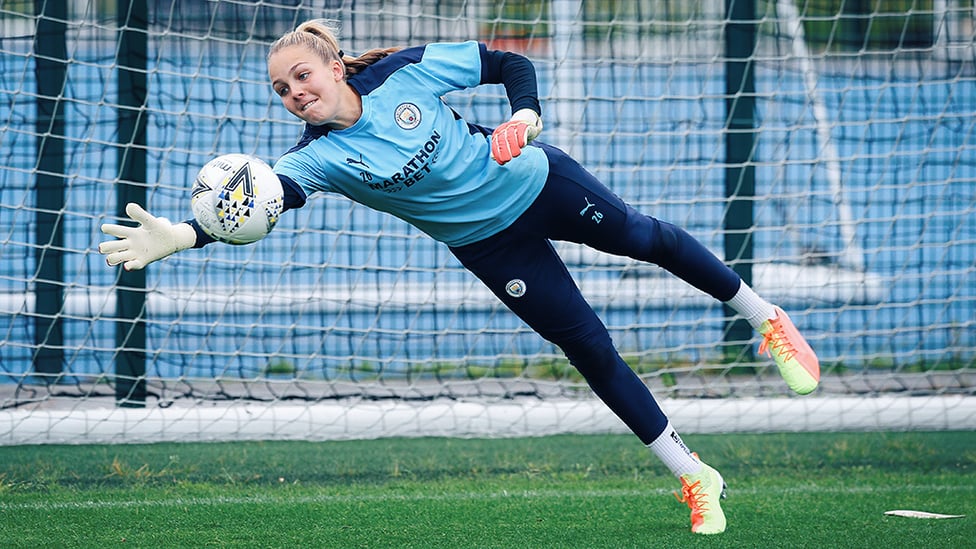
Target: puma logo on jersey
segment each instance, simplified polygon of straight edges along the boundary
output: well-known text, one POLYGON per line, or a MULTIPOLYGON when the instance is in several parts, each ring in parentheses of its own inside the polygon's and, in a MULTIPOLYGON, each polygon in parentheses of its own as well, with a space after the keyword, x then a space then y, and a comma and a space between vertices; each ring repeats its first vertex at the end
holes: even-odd
POLYGON ((367 169, 371 167, 363 161, 362 154, 360 154, 358 160, 350 157, 346 157, 346 163, 352 165, 358 165, 362 166, 367 169))

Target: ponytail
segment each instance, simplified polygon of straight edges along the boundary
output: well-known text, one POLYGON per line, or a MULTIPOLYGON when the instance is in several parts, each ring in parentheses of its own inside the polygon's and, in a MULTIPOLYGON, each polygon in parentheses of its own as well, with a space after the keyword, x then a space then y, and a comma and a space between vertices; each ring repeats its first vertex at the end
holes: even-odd
POLYGON ((338 24, 335 20, 316 19, 303 22, 295 29, 285 34, 273 43, 268 52, 268 58, 277 52, 284 48, 297 45, 303 46, 320 56, 323 61, 339 60, 344 64, 347 76, 357 74, 370 65, 401 49, 400 47, 380 48, 371 49, 356 57, 345 55, 340 48, 336 37, 338 30, 338 24))

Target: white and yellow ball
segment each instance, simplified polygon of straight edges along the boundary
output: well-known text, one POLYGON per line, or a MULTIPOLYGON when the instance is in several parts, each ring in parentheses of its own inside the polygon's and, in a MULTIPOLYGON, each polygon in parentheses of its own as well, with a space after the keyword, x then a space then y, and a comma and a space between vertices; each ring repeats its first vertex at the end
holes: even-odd
POLYGON ((192 187, 191 206, 195 220, 207 234, 219 241, 236 245, 253 243, 263 238, 274 228, 284 208, 283 191, 280 181, 270 166, 259 158, 243 154, 226 154, 213 159, 200 170, 192 187))

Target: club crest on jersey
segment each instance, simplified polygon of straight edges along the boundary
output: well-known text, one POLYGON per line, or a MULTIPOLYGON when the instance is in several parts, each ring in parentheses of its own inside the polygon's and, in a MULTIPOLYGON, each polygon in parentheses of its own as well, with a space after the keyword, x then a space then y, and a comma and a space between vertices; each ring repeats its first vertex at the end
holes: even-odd
POLYGON ((507 293, 511 296, 517 298, 522 297, 525 293, 527 288, 525 283, 520 279, 513 279, 507 283, 505 288, 507 293))
POLYGON ((421 119, 421 114, 419 108, 415 105, 411 103, 402 103, 395 109, 395 119, 397 124, 402 128, 406 130, 412 130, 419 126, 421 119))

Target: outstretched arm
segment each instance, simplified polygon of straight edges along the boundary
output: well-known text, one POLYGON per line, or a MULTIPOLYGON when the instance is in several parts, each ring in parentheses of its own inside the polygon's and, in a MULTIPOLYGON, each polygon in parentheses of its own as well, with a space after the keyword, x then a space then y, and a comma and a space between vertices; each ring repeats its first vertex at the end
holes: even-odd
MULTIPOLYGON (((129 203, 126 207, 126 215, 139 225, 131 226, 112 224, 102 224, 101 232, 116 239, 101 242, 97 250, 105 256, 109 266, 121 265, 128 271, 139 270, 154 262, 191 247, 199 248, 216 240, 204 232, 194 220, 190 220, 174 224, 165 218, 154 216, 137 204, 129 203)), ((293 180, 280 176, 284 193, 284 211, 304 206, 307 197, 304 192, 293 180)))

